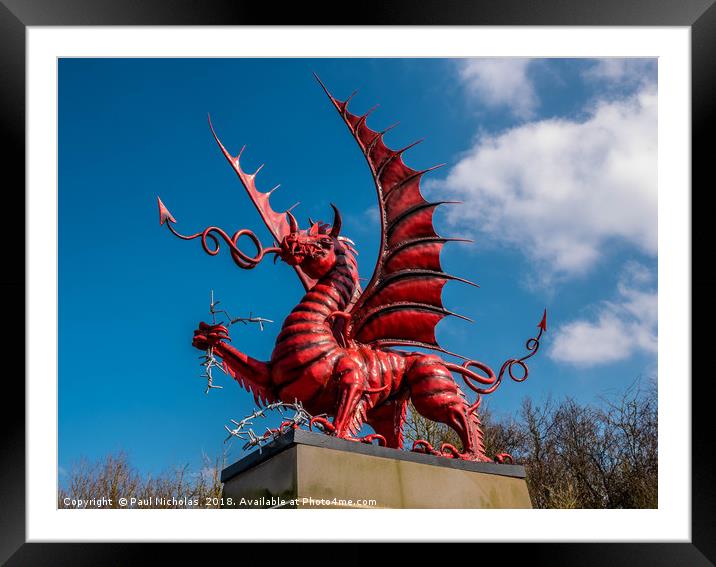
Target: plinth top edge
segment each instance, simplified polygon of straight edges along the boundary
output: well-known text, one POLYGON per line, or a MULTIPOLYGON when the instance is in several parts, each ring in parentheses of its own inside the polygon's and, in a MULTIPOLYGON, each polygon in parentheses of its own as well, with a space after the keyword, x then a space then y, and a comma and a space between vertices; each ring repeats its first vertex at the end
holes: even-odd
POLYGON ((296 429, 287 433, 244 457, 222 470, 221 477, 221 483, 226 482, 235 476, 258 465, 290 447, 298 445, 304 445, 397 460, 409 461, 434 466, 450 468, 516 478, 525 478, 526 474, 524 466, 520 465, 468 461, 419 453, 405 450, 384 447, 337 438, 325 434, 296 429))

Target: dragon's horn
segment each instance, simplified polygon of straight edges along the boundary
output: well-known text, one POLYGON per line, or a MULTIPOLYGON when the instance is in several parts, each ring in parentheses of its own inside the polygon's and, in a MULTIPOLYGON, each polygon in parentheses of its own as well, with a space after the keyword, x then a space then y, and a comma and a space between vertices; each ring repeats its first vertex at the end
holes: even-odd
POLYGON ((286 211, 286 215, 288 216, 289 222, 290 233, 295 233, 299 231, 298 223, 296 219, 293 214, 289 211, 286 211))
POLYGON ((333 208, 334 214, 334 219, 332 227, 330 232, 330 236, 336 238, 338 237, 341 229, 342 223, 342 218, 340 213, 338 209, 335 205, 331 203, 331 207, 333 208))

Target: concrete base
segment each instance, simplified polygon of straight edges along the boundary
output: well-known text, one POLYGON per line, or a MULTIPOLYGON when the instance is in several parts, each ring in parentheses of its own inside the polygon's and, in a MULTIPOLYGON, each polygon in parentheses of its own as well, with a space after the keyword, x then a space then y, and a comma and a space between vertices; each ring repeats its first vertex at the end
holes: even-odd
POLYGON ((531 508, 524 467, 515 465, 470 462, 380 447, 334 438, 323 434, 294 430, 228 467, 222 471, 224 507, 251 508, 531 508))

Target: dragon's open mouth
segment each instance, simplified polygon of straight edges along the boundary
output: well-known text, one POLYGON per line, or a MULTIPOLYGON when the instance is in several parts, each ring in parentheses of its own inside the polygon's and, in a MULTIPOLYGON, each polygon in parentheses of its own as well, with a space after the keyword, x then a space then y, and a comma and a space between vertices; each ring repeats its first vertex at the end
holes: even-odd
POLYGON ((321 259, 327 256, 329 249, 315 242, 293 242, 286 245, 281 255, 282 260, 292 266, 300 265, 306 259, 321 259))

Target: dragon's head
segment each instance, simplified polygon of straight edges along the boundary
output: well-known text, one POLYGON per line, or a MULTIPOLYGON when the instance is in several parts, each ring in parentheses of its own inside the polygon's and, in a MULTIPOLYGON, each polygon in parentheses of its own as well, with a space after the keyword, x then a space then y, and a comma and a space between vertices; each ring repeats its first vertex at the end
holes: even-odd
POLYGON ((339 244, 338 240, 341 227, 341 215, 336 206, 332 205, 334 212, 334 221, 331 226, 320 222, 311 222, 310 228, 306 230, 299 229, 298 222, 289 211, 288 214, 290 232, 281 240, 279 254, 282 260, 292 266, 299 266, 310 278, 319 279, 328 273, 336 264, 336 248, 339 244))

